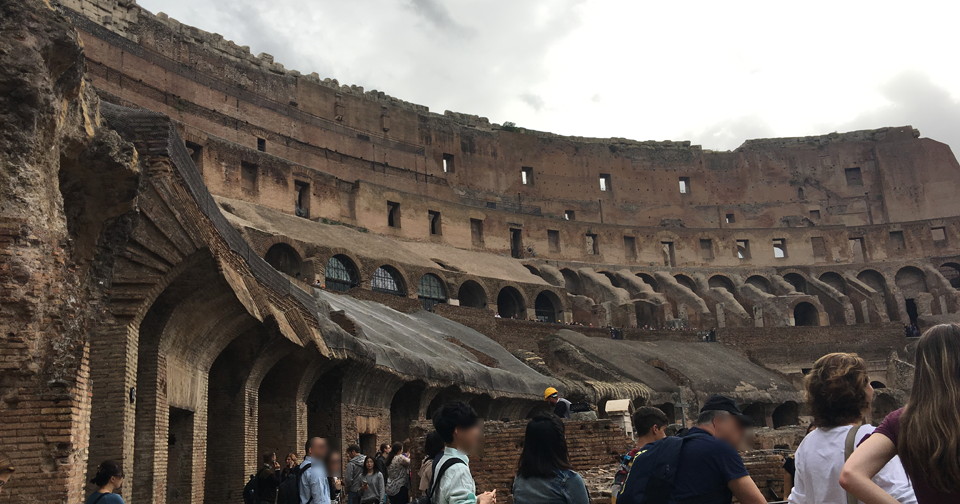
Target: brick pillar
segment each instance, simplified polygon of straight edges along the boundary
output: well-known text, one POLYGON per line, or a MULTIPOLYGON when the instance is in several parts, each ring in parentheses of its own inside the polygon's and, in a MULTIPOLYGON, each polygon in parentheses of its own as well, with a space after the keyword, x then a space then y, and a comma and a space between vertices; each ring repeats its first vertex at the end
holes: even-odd
POLYGON ((134 483, 131 504, 165 504, 167 489, 167 468, 169 425, 169 407, 166 394, 166 359, 157 349, 156 341, 142 342, 137 374, 136 428, 135 436, 133 481, 134 483))
MULTIPOLYGON (((109 325, 90 335, 90 375, 93 401, 92 406, 88 468, 88 474, 94 474, 98 465, 105 460, 117 460, 122 466, 125 474, 134 474, 134 459, 135 405, 130 402, 130 392, 136 385, 138 341, 136 328, 130 325, 109 325)), ((125 496, 133 495, 135 482, 129 480, 122 490, 125 496)))

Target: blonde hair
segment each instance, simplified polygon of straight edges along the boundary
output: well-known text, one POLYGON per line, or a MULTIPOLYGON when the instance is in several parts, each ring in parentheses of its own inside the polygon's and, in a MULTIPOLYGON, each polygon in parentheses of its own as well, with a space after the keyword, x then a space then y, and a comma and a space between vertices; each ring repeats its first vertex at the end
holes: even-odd
POLYGON ((816 361, 804 380, 805 389, 808 403, 817 426, 827 428, 850 424, 863 419, 863 412, 870 406, 866 390, 869 382, 866 362, 855 353, 832 353, 823 356, 816 361))
POLYGON ((913 478, 920 476, 935 489, 944 492, 954 492, 960 485, 960 415, 956 412, 960 404, 960 324, 941 324, 927 330, 917 344, 913 386, 900 420, 897 450, 906 471, 913 478))

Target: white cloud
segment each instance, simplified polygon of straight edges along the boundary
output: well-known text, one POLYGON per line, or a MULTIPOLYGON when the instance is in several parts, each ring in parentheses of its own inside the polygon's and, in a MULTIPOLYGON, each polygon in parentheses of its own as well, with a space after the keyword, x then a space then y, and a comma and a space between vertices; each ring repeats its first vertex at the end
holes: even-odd
POLYGON ((761 1, 521 0, 352 0, 348 2, 291 0, 255 1, 139 0, 139 4, 252 47, 253 52, 269 52, 288 67, 385 92, 441 112, 447 109, 487 116, 495 122, 513 121, 522 126, 572 135, 691 140, 716 149, 734 148, 749 137, 811 135, 852 128, 913 124, 925 135, 960 146, 956 96, 960 96, 960 66, 954 65, 955 25, 960 3, 919 0, 914 2, 811 0, 803 4, 761 1))

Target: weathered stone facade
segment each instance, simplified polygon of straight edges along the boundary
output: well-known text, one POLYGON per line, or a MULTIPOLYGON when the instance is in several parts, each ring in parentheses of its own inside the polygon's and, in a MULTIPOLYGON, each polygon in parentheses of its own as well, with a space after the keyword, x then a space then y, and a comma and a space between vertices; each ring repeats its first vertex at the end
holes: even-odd
MULTIPOLYGON (((761 424, 777 429, 804 421, 798 380, 819 354, 855 350, 869 361, 872 381, 884 386, 874 407, 876 418, 901 403, 909 384, 911 345, 903 326, 955 319, 960 307, 960 204, 951 197, 960 169, 949 148, 906 127, 793 139, 751 140, 733 152, 710 152, 688 143, 572 138, 491 124, 481 117, 431 113, 428 108, 292 70, 213 35, 145 11, 130 0, 0 0, 0 158, 3 200, 0 209, 0 446, 20 469, 3 494, 7 502, 79 502, 90 471, 103 459, 117 459, 129 476, 122 492, 129 503, 235 502, 260 453, 297 451, 308 435, 327 435, 336 447, 358 441, 368 452, 381 442, 419 438, 417 428, 444 400, 467 400, 486 418, 513 422, 490 424, 490 448, 479 460, 478 479, 501 489, 509 477, 522 419, 544 407, 539 394, 549 384, 599 409, 611 398, 656 405, 678 421, 690 419, 708 393, 729 393, 761 424), (610 341, 609 324, 620 328, 624 341, 610 341)), ((604 421, 571 425, 576 465, 601 464, 627 436, 604 421)), ((764 451, 753 459, 764 478, 774 478, 774 457, 764 451)))

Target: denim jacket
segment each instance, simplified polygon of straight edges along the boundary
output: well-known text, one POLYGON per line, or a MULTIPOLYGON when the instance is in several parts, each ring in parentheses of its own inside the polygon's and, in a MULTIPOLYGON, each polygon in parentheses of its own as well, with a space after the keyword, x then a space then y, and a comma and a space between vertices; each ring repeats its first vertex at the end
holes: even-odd
POLYGON ((513 487, 513 498, 515 504, 590 504, 590 498, 583 480, 579 474, 571 470, 560 470, 554 478, 527 478, 517 475, 513 487))

